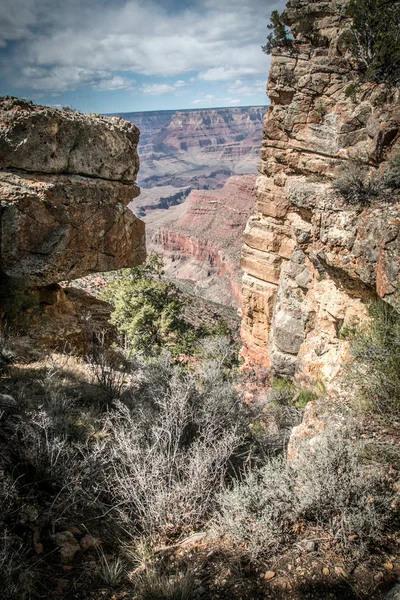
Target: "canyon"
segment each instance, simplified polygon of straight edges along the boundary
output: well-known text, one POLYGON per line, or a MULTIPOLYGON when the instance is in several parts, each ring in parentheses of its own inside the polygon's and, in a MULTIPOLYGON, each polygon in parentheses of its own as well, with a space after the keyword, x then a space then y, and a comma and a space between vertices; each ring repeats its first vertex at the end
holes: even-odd
POLYGON ((255 188, 255 175, 231 176, 222 188, 212 191, 192 191, 183 205, 169 211, 170 223, 165 223, 164 211, 155 211, 150 223, 146 222, 147 230, 147 245, 149 250, 162 251, 166 276, 174 281, 187 279, 195 283, 195 293, 209 300, 228 306, 239 307, 241 300, 241 280, 240 257, 244 228, 253 208, 255 188))
POLYGON ((262 134, 262 124, 265 107, 240 107, 177 111, 163 111, 143 113, 121 113, 117 115, 137 124, 141 132, 139 148, 141 166, 138 180, 142 193, 129 205, 135 215, 146 223, 147 246, 151 250, 162 253, 166 268, 166 276, 176 283, 194 281, 194 292, 207 300, 228 306, 239 307, 241 298, 240 248, 243 242, 242 234, 254 202, 254 183, 262 134))

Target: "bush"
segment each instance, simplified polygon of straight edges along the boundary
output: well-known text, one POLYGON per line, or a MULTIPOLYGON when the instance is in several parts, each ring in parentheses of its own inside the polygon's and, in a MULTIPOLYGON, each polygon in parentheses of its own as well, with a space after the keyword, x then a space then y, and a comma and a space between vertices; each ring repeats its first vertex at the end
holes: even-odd
POLYGON ((333 187, 348 204, 353 205, 369 206, 374 199, 384 198, 385 194, 385 188, 382 180, 376 176, 369 176, 369 171, 368 167, 359 161, 348 161, 344 166, 339 176, 333 184, 333 187))
POLYGON ((294 496, 292 475, 287 468, 284 457, 274 457, 261 469, 255 472, 249 472, 244 481, 234 483, 231 489, 223 490, 218 499, 219 503, 218 512, 215 518, 215 524, 217 533, 225 535, 232 539, 238 548, 254 559, 276 552, 289 538, 290 525, 294 522, 296 513, 293 501, 294 496))
POLYGON ((400 315, 393 307, 382 301, 369 304, 370 321, 356 332, 351 348, 351 357, 347 366, 347 378, 363 408, 377 413, 384 419, 390 421, 397 421, 400 417, 400 315))
POLYGON ((358 536, 357 552, 362 553, 379 542, 391 518, 392 491, 387 481, 378 469, 363 464, 360 457, 363 445, 352 441, 346 432, 327 430, 312 445, 308 443, 300 447, 296 460, 288 464, 283 458, 272 459, 260 471, 250 473, 243 482, 235 483, 231 490, 224 490, 219 497, 219 511, 215 520, 217 532, 229 536, 240 550, 250 554, 253 559, 267 556, 296 541, 295 533, 299 523, 312 526, 321 526, 332 531, 335 542, 344 550, 349 546, 348 539, 350 535, 358 536))
POLYGON ((209 363, 203 373, 193 374, 173 365, 168 357, 162 356, 138 373, 138 385, 132 389, 128 405, 120 403, 114 412, 109 414, 105 423, 109 436, 102 448, 104 480, 103 484, 120 518, 133 531, 152 536, 175 535, 203 523, 214 503, 216 494, 224 484, 230 463, 238 452, 246 431, 245 410, 240 399, 230 383, 225 381, 217 362, 212 367, 209 363))
POLYGON ((115 308, 111 316, 111 321, 125 338, 125 346, 128 351, 150 356, 160 353, 163 348, 168 348, 172 352, 178 353, 185 349, 185 340, 189 343, 193 340, 193 329, 182 316, 188 301, 173 284, 162 279, 163 265, 161 258, 156 254, 150 254, 145 264, 132 269, 126 269, 118 272, 110 282, 104 296, 115 308))
POLYGON ((400 190, 400 155, 397 155, 389 161, 388 167, 385 173, 384 180, 387 187, 393 190, 400 190))
POLYGON ((398 3, 381 0, 350 0, 346 13, 352 20, 350 28, 345 32, 344 40, 351 53, 357 61, 361 75, 363 80, 396 85, 400 84, 400 7, 398 3))
POLYGON ((172 576, 167 574, 159 573, 154 570, 149 570, 142 576, 138 587, 140 600, 190 600, 194 597, 195 587, 195 579, 194 574, 190 569, 183 573, 177 572, 172 576))

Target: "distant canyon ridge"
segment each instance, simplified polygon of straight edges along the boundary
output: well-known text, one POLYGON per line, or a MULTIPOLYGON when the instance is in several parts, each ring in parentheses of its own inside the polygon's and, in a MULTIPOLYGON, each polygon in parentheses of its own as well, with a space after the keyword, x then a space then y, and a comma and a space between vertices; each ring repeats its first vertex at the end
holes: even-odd
POLYGON ((113 114, 136 124, 141 133, 139 146, 140 166, 138 182, 142 193, 129 204, 135 215, 146 222, 147 248, 163 253, 167 276, 175 281, 190 280, 194 282, 196 292, 209 300, 236 307, 240 305, 241 273, 239 266, 243 232, 254 203, 258 155, 262 140, 263 118, 267 107, 260 106, 176 111, 156 111, 113 114))

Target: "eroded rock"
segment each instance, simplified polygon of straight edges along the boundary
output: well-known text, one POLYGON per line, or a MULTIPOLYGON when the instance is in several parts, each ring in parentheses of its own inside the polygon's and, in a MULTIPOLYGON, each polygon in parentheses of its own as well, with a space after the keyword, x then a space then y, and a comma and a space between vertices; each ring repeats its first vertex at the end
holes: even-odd
POLYGON ((139 131, 134 125, 119 119, 55 110, 12 98, 2 98, 0 102, 0 275, 23 282, 24 286, 43 286, 97 272, 133 266, 143 262, 145 255, 144 224, 132 214, 126 205, 140 192, 135 182, 139 165, 137 150, 139 131))
POLYGON ((250 364, 271 366, 276 375, 322 380, 329 383, 335 379, 348 352, 348 343, 339 338, 342 327, 356 327, 366 315, 365 302, 379 297, 400 309, 400 201, 398 193, 374 201, 369 207, 350 205, 336 192, 331 183, 352 159, 362 160, 369 172, 382 176, 390 160, 400 152, 400 91, 369 83, 361 85, 357 98, 348 93, 348 88, 357 76, 347 55, 339 42, 341 33, 347 25, 342 9, 346 0, 328 0, 321 2, 298 1, 287 3, 286 20, 291 26, 296 50, 294 54, 274 50, 268 84, 268 94, 271 100, 265 119, 259 178, 256 183, 256 199, 254 211, 247 224, 242 254, 243 282, 242 330, 243 354, 250 364), (298 30, 305 9, 324 43, 312 45, 298 30))

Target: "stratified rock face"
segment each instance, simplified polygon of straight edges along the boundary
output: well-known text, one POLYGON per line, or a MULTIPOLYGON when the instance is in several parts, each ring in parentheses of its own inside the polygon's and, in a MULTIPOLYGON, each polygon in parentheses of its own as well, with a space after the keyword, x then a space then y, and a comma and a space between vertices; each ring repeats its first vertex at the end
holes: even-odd
POLYGON ((380 297, 400 309, 400 203, 393 200, 389 205, 379 200, 370 207, 349 206, 332 187, 332 182, 349 159, 359 159, 373 171, 384 172, 389 160, 400 152, 400 92, 372 84, 362 84, 355 98, 345 92, 357 77, 348 58, 342 52, 339 36, 348 23, 343 14, 344 0, 299 0, 288 3, 286 11, 294 37, 296 52, 291 54, 275 51, 267 89, 271 104, 265 118, 260 174, 257 181, 255 210, 247 225, 242 255, 243 279, 243 312, 242 335, 245 356, 249 362, 272 367, 276 374, 289 377, 295 373, 330 381, 336 374, 346 353, 346 344, 337 339, 341 326, 355 326, 365 316, 365 300, 380 297), (296 30, 305 14, 321 36, 314 47, 296 30))
POLYGON ((116 118, 108 119, 99 116, 78 114, 71 111, 61 111, 39 106, 12 98, 2 98, 0 102, 0 275, 20 280, 27 286, 43 286, 83 276, 93 272, 111 270, 140 264, 145 258, 144 224, 135 217, 127 207, 128 203, 140 193, 135 182, 139 166, 137 151, 139 132, 134 125, 116 118))
POLYGON ((255 176, 254 174, 230 177, 223 188, 215 191, 192 191, 185 203, 185 210, 178 220, 156 230, 148 229, 150 246, 157 250, 162 249, 166 265, 166 271, 169 277, 192 280, 197 284, 199 293, 210 300, 230 306, 239 306, 241 297, 241 284, 240 253, 243 240, 243 233, 246 222, 253 208, 255 176))
MULTIPOLYGON (((214 189, 221 186, 231 175, 251 173, 256 173, 257 154, 261 143, 264 107, 233 107, 211 109, 176 111, 163 111, 140 113, 122 113, 118 115, 137 124, 141 131, 141 137, 139 150, 141 159, 140 186, 147 189, 156 186, 171 186, 175 188, 214 189)), ((143 203, 147 204, 146 192, 143 203)), ((142 205, 137 201, 136 208, 142 205)))

